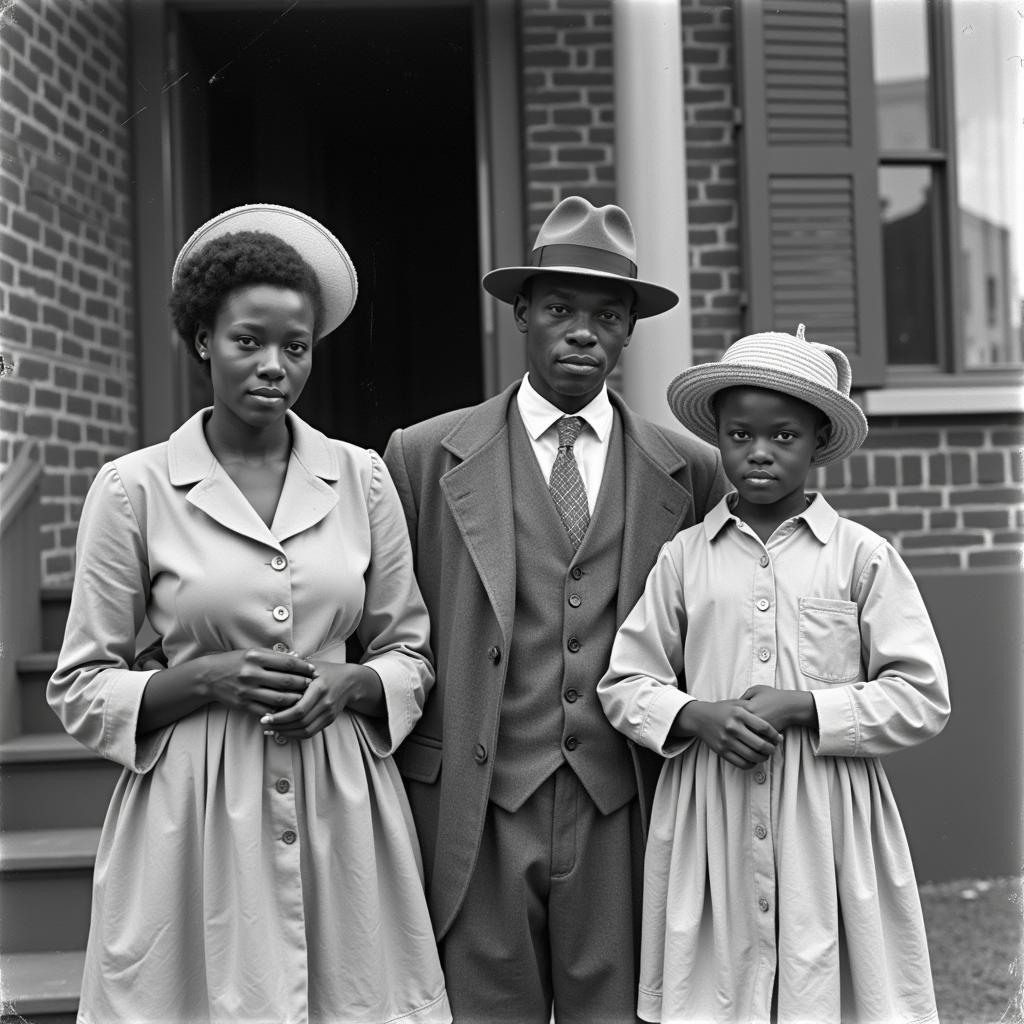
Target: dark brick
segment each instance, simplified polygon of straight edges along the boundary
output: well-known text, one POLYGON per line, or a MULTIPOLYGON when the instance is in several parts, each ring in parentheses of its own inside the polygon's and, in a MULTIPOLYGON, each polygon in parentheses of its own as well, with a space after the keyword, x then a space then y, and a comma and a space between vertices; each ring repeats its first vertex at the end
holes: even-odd
POLYGON ((23 419, 23 428, 26 434, 32 437, 47 438, 51 437, 53 426, 53 420, 50 415, 32 414, 27 413, 23 419))
POLYGON ((939 507, 943 504, 943 495, 937 491, 923 490, 907 491, 896 491, 897 506, 902 507, 910 507, 932 508, 939 507))
POLYGON ((81 441, 82 437, 82 428, 80 424, 73 421, 65 420, 61 420, 57 422, 56 435, 59 439, 77 443, 81 441))
POLYGON ((61 308, 48 304, 43 307, 43 313, 42 318, 44 323, 61 331, 67 331, 69 324, 69 318, 66 312, 61 308))
MULTIPOLYGON (((21 415, 17 410, 0 406, 0 434, 5 433, 11 435, 20 433, 21 429, 20 425, 21 415)), ((5 384, 0 390, 0 398, 4 395, 5 384)), ((3 461, 7 461, 6 457, 3 461)))
POLYGON ((964 547, 984 544, 985 534, 975 531, 962 530, 954 532, 943 533, 933 532, 917 534, 902 534, 900 538, 901 548, 905 550, 918 549, 942 549, 964 547))
POLYGON ((890 455, 876 455, 873 460, 874 482, 876 486, 885 487, 897 486, 897 459, 890 455))
POLYGON ((970 567, 1010 567, 1018 569, 1022 568, 1022 555, 1020 551, 1012 548, 1006 549, 986 549, 968 552, 968 563, 970 567))
POLYGON ((992 432, 992 443, 994 447, 1008 447, 1019 448, 1024 447, 1024 428, 1016 428, 1012 429, 998 429, 992 432))
POLYGON ((74 464, 77 469, 84 470, 91 470, 94 474, 101 464, 101 457, 98 452, 91 449, 77 449, 74 454, 74 464))
POLYGON ((718 224, 729 221, 731 216, 731 208, 720 204, 710 204, 690 209, 688 214, 689 224, 718 224))
POLYGON ((5 317, 0 318, 0 336, 7 342, 14 342, 24 344, 27 339, 27 331, 25 325, 5 317))
POLYGON ((994 529, 1005 528, 1011 525, 1012 510, 1003 508, 1004 509, 966 509, 961 512, 964 525, 969 527, 994 529))
POLYGON ((948 483, 948 468, 946 455, 942 454, 933 454, 928 456, 929 478, 929 482, 933 485, 942 485, 948 483))
POLYGON ((59 410, 62 403, 62 397, 59 392, 41 388, 37 388, 35 398, 35 405, 37 409, 59 410))
POLYGON ((92 374, 86 374, 82 376, 81 389, 84 392, 95 395, 99 395, 101 390, 101 384, 99 376, 92 374))
POLYGON ((69 466, 70 462, 69 453, 67 446, 50 443, 44 446, 44 462, 49 467, 62 467, 69 466))
POLYGON ((587 125, 593 122, 593 113, 589 108, 579 107, 570 107, 551 110, 552 122, 557 125, 566 125, 568 124, 587 125))
POLYGON ((963 447, 972 449, 976 449, 980 447, 984 444, 985 437, 983 432, 979 430, 950 430, 947 435, 947 442, 950 447, 963 447))
POLYGON ((23 354, 17 361, 16 372, 19 378, 32 381, 48 381, 50 368, 48 363, 23 354))
POLYGON ((1003 483, 1007 481, 1008 477, 1004 452, 996 452, 986 451, 977 453, 977 479, 979 483, 1003 483))
POLYGON ((935 554, 912 552, 905 553, 904 560, 911 570, 954 569, 961 567, 961 560, 959 555, 952 553, 935 554))
POLYGON ((966 485, 974 482, 974 476, 971 457, 967 452, 951 452, 948 457, 951 483, 955 485, 966 485))
POLYGON ((835 492, 827 491, 827 497, 830 503, 839 511, 846 511, 887 509, 891 507, 891 493, 887 491, 862 490, 857 492, 835 492))
POLYGON ((887 511, 885 512, 862 512, 850 517, 863 525, 880 533, 892 532, 921 531, 924 526, 924 515, 920 512, 898 511, 887 511))
POLYGON ((75 317, 73 321, 73 331, 76 336, 90 342, 96 338, 96 326, 90 321, 81 317, 75 317))
POLYGON ((915 455, 903 455, 900 460, 902 478, 904 486, 918 486, 923 483, 923 461, 921 456, 915 455))
POLYGON ((854 487, 864 487, 869 486, 872 482, 867 456, 861 453, 854 453, 847 461, 850 485, 854 487))
POLYGON ((74 339, 65 336, 62 340, 61 348, 64 355, 73 359, 80 359, 84 358, 85 350, 83 345, 74 339))
POLYGON ((1021 489, 1017 488, 1006 487, 1004 488, 969 488, 957 491, 952 491, 948 497, 951 505, 1018 504, 1022 498, 1021 489))
POLYGON ((869 434, 864 447, 876 449, 881 448, 916 449, 934 450, 940 447, 940 436, 938 431, 918 431, 914 432, 883 428, 874 428, 869 434))
POLYGON ((87 418, 91 417, 93 412, 93 403, 91 399, 85 398, 75 394, 69 394, 67 397, 67 404, 66 411, 70 414, 87 418))
POLYGON ((930 512, 928 517, 929 527, 933 529, 946 529, 958 526, 958 513, 952 510, 943 509, 930 512))
POLYGON ((5 403, 20 405, 29 405, 31 393, 27 384, 16 380, 11 377, 0 378, 0 393, 5 403))
POLYGON ((1009 544, 1024 545, 1024 530, 1007 530, 1003 531, 998 531, 993 534, 993 544, 998 545, 1009 544))

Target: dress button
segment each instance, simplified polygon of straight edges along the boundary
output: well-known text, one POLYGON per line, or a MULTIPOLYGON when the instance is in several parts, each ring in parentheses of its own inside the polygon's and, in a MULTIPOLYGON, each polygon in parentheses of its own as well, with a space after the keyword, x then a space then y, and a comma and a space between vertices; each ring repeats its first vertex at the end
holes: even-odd
POLYGON ((287 559, 281 555, 276 555, 271 560, 270 564, 273 569, 277 571, 282 571, 287 565, 287 559))
POLYGON ((570 652, 575 653, 579 651, 581 647, 579 640, 574 635, 567 640, 567 647, 570 652))
POLYGON ((288 608, 278 605, 272 611, 273 617, 278 621, 285 621, 291 616, 288 608))
POLYGON ((766 838, 767 834, 766 828, 763 825, 759 824, 754 827, 754 833, 757 838, 762 840, 766 838))
POLYGON ((759 560, 759 564, 763 567, 767 567, 770 561, 769 557, 764 553, 759 560))
POLYGON ((284 843, 290 845, 295 843, 297 836, 295 832, 291 830, 287 830, 282 833, 281 838, 284 843))
POLYGON ((495 645, 490 647, 487 653, 487 657, 493 664, 497 665, 501 659, 501 649, 495 645))
POLYGON ((571 570, 570 574, 574 580, 578 580, 582 578, 583 570, 578 566, 574 566, 571 570))
POLYGON ((485 747, 481 744, 476 744, 473 753, 474 760, 479 764, 484 764, 487 760, 487 752, 485 747))
POLYGON ((758 657, 761 662, 766 662, 771 658, 771 653, 767 648, 763 648, 758 651, 758 657))
POLYGON ((274 738, 274 742, 278 745, 284 745, 288 743, 288 739, 280 734, 275 733, 274 738))
POLYGON ((579 608, 583 600, 579 594, 574 593, 569 595, 568 600, 569 605, 574 608, 579 608))
POLYGON ((275 783, 275 787, 278 792, 284 794, 289 792, 290 788, 290 782, 286 779, 281 778, 275 783))
POLYGON ((575 750, 579 743, 578 739, 574 735, 570 735, 565 740, 564 744, 566 749, 570 751, 575 750))
POLYGON ((289 649, 287 644, 281 641, 274 643, 272 650, 278 653, 287 653, 289 649))
POLYGON ((763 784, 766 780, 767 777, 764 771, 758 770, 755 775, 755 781, 759 784, 763 784))
POLYGON ((767 912, 770 908, 769 901, 763 897, 759 899, 758 904, 759 907, 762 912, 767 912))
POLYGON ((770 606, 770 602, 766 599, 762 598, 757 601, 756 604, 757 609, 761 611, 766 611, 770 606))
POLYGON ((574 688, 569 688, 564 695, 566 701, 570 703, 574 703, 579 699, 580 695, 579 691, 574 688))

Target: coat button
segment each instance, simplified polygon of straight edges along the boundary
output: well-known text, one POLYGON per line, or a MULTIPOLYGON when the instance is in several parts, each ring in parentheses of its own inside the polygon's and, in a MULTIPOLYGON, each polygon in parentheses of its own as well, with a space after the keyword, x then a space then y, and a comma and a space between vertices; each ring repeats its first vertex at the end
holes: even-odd
POLYGON ((754 827, 754 833, 757 838, 762 840, 766 838, 767 834, 766 828, 763 825, 759 824, 754 827))
POLYGON ((570 652, 575 653, 579 651, 581 647, 580 642, 574 635, 567 640, 567 647, 570 652))
POLYGON ((272 610, 272 614, 275 619, 282 622, 287 620, 290 616, 288 608, 279 605, 272 610))
POLYGON ((761 567, 768 567, 770 560, 769 558, 765 553, 759 558, 759 563, 761 567))
POLYGON ((297 836, 295 832, 291 830, 287 830, 282 833, 281 838, 284 843, 290 845, 295 843, 297 836))
POLYGON ((564 743, 566 750, 573 751, 578 747, 579 741, 574 735, 570 735, 565 739, 564 743))
POLYGON ((758 906, 762 912, 767 912, 770 908, 769 901, 763 897, 758 900, 758 906))
POLYGON ((578 594, 574 593, 569 595, 568 600, 569 605, 574 608, 579 608, 582 602, 582 597, 578 594))
POLYGON ((570 574, 574 580, 578 580, 582 578, 583 570, 578 566, 574 566, 571 570, 570 574))
POLYGON ((270 564, 273 569, 277 571, 282 571, 287 565, 287 560, 284 556, 279 554, 273 557, 270 564))
POLYGON ((499 647, 495 645, 490 647, 487 653, 487 657, 493 664, 497 665, 501 659, 501 651, 499 647))
POLYGON ((569 688, 564 695, 566 701, 570 703, 574 703, 579 699, 580 695, 579 691, 574 688, 569 688))
POLYGON ((771 658, 771 653, 767 648, 763 648, 758 651, 758 657, 761 662, 767 662, 771 658))
POLYGON ((755 774, 755 781, 759 784, 763 784, 766 780, 767 777, 765 771, 758 770, 755 774))
POLYGON ((289 649, 287 644, 281 641, 274 643, 272 648, 274 652, 281 653, 287 653, 289 649))
POLYGON ((290 782, 286 779, 281 778, 275 783, 275 787, 278 792, 284 794, 288 793, 290 789, 290 782))
POLYGON ((757 601, 756 604, 757 609, 761 611, 766 611, 770 606, 770 602, 766 599, 762 598, 757 601))
POLYGON ((487 760, 487 750, 483 745, 479 743, 475 745, 473 753, 474 760, 479 764, 484 764, 487 760))

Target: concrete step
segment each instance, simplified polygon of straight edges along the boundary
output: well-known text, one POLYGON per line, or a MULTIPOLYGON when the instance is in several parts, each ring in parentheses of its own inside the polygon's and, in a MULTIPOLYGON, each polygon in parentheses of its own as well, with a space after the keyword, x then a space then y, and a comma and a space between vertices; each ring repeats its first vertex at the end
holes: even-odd
POLYGON ((42 641, 45 650, 59 650, 62 645, 71 595, 71 584, 41 587, 40 594, 42 641))
POLYGON ((44 732, 19 736, 0 744, 0 791, 4 795, 0 807, 0 828, 7 830, 26 830, 56 828, 97 828, 102 825, 113 789, 122 769, 117 764, 103 759, 63 732, 44 732))
POLYGON ((0 835, 0 948, 5 953, 41 953, 57 949, 84 948, 88 936, 93 872, 100 833, 100 828, 10 830, 0 835))
POLYGON ((57 665, 58 651, 45 651, 19 657, 16 664, 20 695, 21 733, 63 732, 63 726, 48 704, 46 698, 46 685, 57 665))
POLYGON ((25 1024, 73 1024, 77 1012, 84 962, 84 950, 72 950, 57 952, 8 954, 0 954, 0 974, 2 985, 3 1024, 25 1024))

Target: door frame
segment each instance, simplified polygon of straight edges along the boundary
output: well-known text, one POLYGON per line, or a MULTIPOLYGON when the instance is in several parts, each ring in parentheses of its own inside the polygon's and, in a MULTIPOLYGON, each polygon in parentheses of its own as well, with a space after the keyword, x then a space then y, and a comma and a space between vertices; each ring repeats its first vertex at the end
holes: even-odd
MULTIPOLYGON (((182 144, 182 109, 175 90, 184 78, 179 63, 178 24, 183 12, 212 9, 275 9, 287 13, 280 0, 128 0, 131 118, 134 170, 135 311, 139 442, 145 446, 163 441, 186 416, 186 364, 166 310, 172 262, 188 231, 185 213, 196 178, 183 163, 195 155, 182 144)), ((478 246, 481 274, 493 267, 521 264, 525 233, 522 162, 519 23, 516 0, 391 0, 395 8, 453 6, 470 7, 473 21, 477 158, 478 246)), ((505 305, 488 295, 482 295, 480 334, 485 398, 499 391, 526 372, 524 344, 505 305)), ((365 7, 366 0, 303 0, 303 7, 365 7)))

